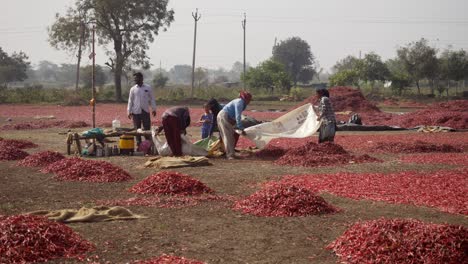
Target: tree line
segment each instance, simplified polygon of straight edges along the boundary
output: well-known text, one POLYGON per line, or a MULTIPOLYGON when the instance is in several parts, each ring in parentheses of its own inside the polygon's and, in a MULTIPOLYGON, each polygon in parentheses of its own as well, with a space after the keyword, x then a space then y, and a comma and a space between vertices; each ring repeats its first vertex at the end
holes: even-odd
POLYGON ((452 82, 456 82, 456 87, 460 87, 460 82, 468 79, 468 54, 463 49, 455 50, 448 48, 440 52, 435 48, 430 46, 427 40, 423 38, 418 41, 412 42, 402 47, 399 47, 396 52, 396 57, 383 61, 380 56, 375 53, 368 53, 362 58, 358 58, 354 56, 349 56, 337 62, 333 67, 334 74, 330 77, 330 85, 351 85, 359 88, 362 84, 369 84, 372 88, 376 82, 386 82, 396 94, 401 95, 404 91, 416 86, 417 94, 421 94, 421 81, 425 80, 429 83, 431 94, 434 95, 436 90, 440 95, 445 91, 448 97, 452 82))

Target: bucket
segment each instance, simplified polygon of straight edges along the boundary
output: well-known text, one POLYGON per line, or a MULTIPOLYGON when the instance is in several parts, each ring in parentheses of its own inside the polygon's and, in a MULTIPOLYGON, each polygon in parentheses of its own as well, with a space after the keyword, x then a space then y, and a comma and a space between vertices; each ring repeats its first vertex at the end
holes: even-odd
POLYGON ((119 140, 119 144, 120 154, 132 154, 134 151, 134 147, 135 143, 134 138, 133 136, 126 135, 122 135, 119 140))

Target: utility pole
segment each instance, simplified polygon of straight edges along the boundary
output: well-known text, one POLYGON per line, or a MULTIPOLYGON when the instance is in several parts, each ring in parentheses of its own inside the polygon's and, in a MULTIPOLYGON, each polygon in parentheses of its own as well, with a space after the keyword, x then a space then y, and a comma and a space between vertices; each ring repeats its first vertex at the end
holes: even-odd
POLYGON ((277 46, 277 37, 275 37, 273 48, 272 50, 272 54, 274 54, 275 47, 277 46))
POLYGON ((201 13, 199 16, 198 12, 198 8, 197 8, 195 13, 192 12, 192 16, 194 19, 195 24, 194 27, 194 39, 193 52, 192 71, 191 93, 191 98, 195 97, 194 96, 194 90, 195 72, 195 63, 196 45, 197 27, 197 23, 200 19, 201 17, 201 13))
POLYGON ((245 78, 246 74, 246 13, 244 13, 244 18, 242 22, 243 32, 243 89, 246 90, 246 82, 245 78))
POLYGON ((93 128, 95 128, 95 109, 96 101, 95 97, 96 93, 95 86, 95 27, 93 24, 92 35, 92 79, 92 118, 93 128))
POLYGON ((80 21, 80 36, 78 49, 77 60, 76 79, 76 83, 75 90, 78 91, 79 89, 80 68, 81 59, 82 55, 82 48, 84 40, 85 26, 83 22, 84 21, 80 21))

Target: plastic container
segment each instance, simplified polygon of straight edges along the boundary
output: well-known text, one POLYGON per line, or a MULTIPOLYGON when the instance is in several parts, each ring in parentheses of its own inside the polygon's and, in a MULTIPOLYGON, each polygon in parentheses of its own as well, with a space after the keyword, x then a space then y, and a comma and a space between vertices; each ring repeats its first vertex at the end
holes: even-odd
POLYGON ((135 141, 133 136, 127 135, 122 135, 119 140, 119 144, 120 154, 124 154, 131 155, 134 151, 135 141))
POLYGON ((117 119, 119 118, 115 118, 112 122, 112 129, 115 130, 119 129, 121 126, 120 120, 117 119))

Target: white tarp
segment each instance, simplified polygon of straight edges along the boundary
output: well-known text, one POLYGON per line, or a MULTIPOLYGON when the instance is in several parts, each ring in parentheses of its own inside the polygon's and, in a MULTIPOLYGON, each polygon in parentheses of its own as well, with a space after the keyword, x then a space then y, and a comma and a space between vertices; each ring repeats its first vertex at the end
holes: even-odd
MULTIPOLYGON (((182 148, 182 152, 184 155, 195 156, 205 156, 209 153, 206 150, 199 146, 195 145, 192 144, 189 136, 188 136, 181 134, 182 148)), ((155 146, 160 156, 171 156, 172 152, 169 146, 166 141, 164 136, 160 135, 156 135, 156 130, 154 127, 152 130, 152 138, 155 146)))
POLYGON ((255 142, 256 146, 261 149, 265 147, 272 139, 284 137, 287 138, 302 138, 311 136, 320 128, 320 123, 317 119, 317 116, 313 110, 313 106, 309 103, 294 110, 270 122, 264 123, 244 129, 248 138, 255 142))

